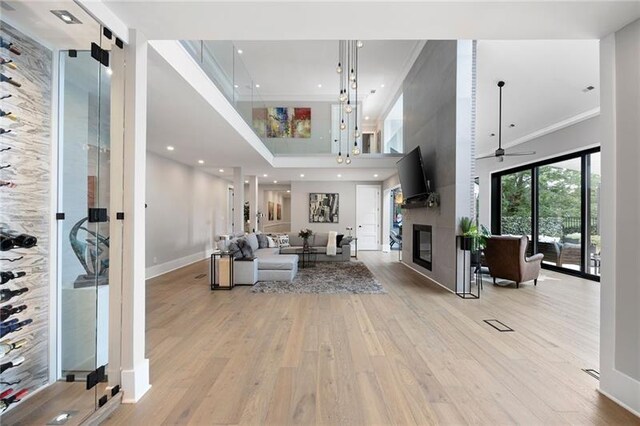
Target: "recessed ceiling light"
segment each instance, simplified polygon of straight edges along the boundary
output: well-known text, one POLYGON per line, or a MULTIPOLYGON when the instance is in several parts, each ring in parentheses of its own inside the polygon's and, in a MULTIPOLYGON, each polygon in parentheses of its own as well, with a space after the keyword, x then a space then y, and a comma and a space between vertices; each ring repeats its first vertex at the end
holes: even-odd
POLYGON ((249 180, 245 180, 245 184, 249 184, 249 180))
POLYGON ((241 55, 242 53, 243 55, 243 50, 241 49, 239 49, 238 48, 237 53, 241 55))
POLYGON ((365 120, 369 120, 371 118, 369 116, 365 116, 364 118, 365 120))
POLYGON ((219 173, 224 173, 224 169, 219 169, 219 173))
POLYGON ((343 176, 341 174, 337 174, 337 177, 340 178, 343 176))
POLYGON ((234 83, 234 88, 239 88, 239 85, 235 84, 234 83))
POLYGON ((385 84, 381 84, 380 87, 383 88, 385 87, 385 84))
POLYGON ((260 88, 260 84, 255 84, 256 89, 257 88, 260 88))
POLYGON ((495 135, 495 133, 491 133, 490 136, 490 137, 494 137, 495 135))
POLYGON ((199 165, 200 164, 204 164, 204 160, 198 160, 199 165))
POLYGON ((300 174, 300 177, 303 178, 304 178, 305 175, 304 174, 300 174))
POLYGON ((317 86, 318 88, 322 88, 322 84, 318 84, 317 86))
POLYGON ((168 146, 165 148, 169 151, 174 151, 175 148, 172 146, 168 146))
POLYGON ((269 176, 267 174, 263 174, 263 178, 264 176, 265 178, 269 176))
POLYGON ((110 76, 113 74, 113 70, 111 68, 107 68, 106 70, 106 74, 110 76))
POLYGON ((273 183, 276 184, 279 182, 276 180, 274 180, 273 183))
POLYGON ((288 190, 285 192, 290 193, 291 193, 291 190, 288 190))
POLYGON ((52 13, 60 19, 67 24, 82 24, 82 22, 69 12, 66 10, 51 10, 51 14, 52 13))
POLYGON ((516 124, 512 123, 508 126, 511 128, 515 127, 515 125, 516 124))
POLYGON ((583 90, 583 92, 588 93, 590 91, 594 90, 595 88, 594 86, 590 85, 586 87, 583 90))
POLYGON ((372 175, 376 178, 380 175, 377 174, 372 175))

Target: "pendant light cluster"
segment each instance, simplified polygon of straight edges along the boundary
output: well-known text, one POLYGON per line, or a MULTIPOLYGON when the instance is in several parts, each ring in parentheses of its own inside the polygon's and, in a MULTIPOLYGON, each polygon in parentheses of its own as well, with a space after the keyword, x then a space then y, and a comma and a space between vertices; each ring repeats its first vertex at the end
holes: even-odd
POLYGON ((350 40, 340 40, 339 45, 338 63, 336 70, 339 76, 339 86, 340 90, 338 98, 340 105, 340 110, 339 139, 334 141, 339 144, 339 151, 336 161, 340 164, 351 164, 350 151, 355 157, 361 153, 358 140, 361 136, 358 125, 358 55, 359 49, 363 47, 362 41, 350 40), (346 157, 342 156, 343 139, 345 139, 346 147, 346 157))

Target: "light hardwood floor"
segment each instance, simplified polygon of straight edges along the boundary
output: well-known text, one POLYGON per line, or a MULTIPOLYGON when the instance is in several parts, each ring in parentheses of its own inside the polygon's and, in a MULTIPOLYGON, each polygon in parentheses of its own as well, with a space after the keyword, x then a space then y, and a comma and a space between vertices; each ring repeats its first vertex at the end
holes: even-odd
POLYGON ((463 300, 437 286, 397 262, 397 253, 361 252, 361 257, 389 293, 384 295, 306 295, 252 294, 249 287, 238 287, 228 292, 210 292, 206 278, 194 278, 208 269, 203 261, 149 281, 147 287, 147 351, 150 362, 152 387, 137 405, 124 405, 108 418, 107 425, 214 424, 531 424, 640 424, 640 420, 596 392, 598 382, 580 369, 598 367, 599 284, 546 271, 536 287, 525 283, 520 289, 495 287, 486 281, 481 300, 463 300), (496 318, 513 328, 516 332, 500 333, 482 321, 496 318))

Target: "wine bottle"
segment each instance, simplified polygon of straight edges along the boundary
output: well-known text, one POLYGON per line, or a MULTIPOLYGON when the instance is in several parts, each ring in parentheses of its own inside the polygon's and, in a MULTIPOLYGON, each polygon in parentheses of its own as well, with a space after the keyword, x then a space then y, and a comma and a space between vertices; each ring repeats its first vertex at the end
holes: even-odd
POLYGON ((8 282, 14 279, 16 279, 22 277, 26 275, 26 272, 20 271, 21 272, 5 271, 0 271, 0 285, 6 284, 8 282))
POLYGON ((14 392, 15 391, 11 388, 10 388, 0 393, 0 400, 6 398, 14 392))
POLYGON ((0 308, 0 319, 1 321, 5 321, 7 319, 11 316, 21 312, 27 309, 27 305, 22 305, 14 307, 13 305, 7 305, 0 308))
POLYGON ((0 374, 9 369, 12 368, 19 366, 23 363, 24 363, 25 359, 23 356, 21 356, 11 361, 1 364, 0 365, 0 374))
POLYGON ((21 330, 24 326, 29 324, 33 322, 32 318, 20 322, 16 319, 12 319, 4 323, 0 323, 0 339, 8 334, 21 330))
POLYGON ((10 340, 0 341, 0 358, 1 358, 7 355, 11 352, 22 347, 23 346, 27 343, 27 339, 21 339, 14 342, 8 341, 10 340))
POLYGON ((6 238, 10 238, 14 247, 27 248, 34 247, 37 243, 37 238, 31 235, 27 234, 21 234, 13 231, 2 229, 0 232, 0 236, 6 238))
POLYGON ((6 82, 13 85, 17 87, 21 87, 21 84, 15 81, 14 81, 12 77, 9 77, 1 73, 0 74, 0 83, 2 82, 6 82))
POLYGON ((17 67, 15 63, 12 59, 6 59, 2 57, 0 57, 0 65, 2 66, 6 66, 12 69, 17 69, 17 67))
POLYGON ((14 246, 13 239, 11 238, 7 238, 1 235, 0 236, 0 251, 6 251, 11 250, 14 246))
POLYGON ((24 287, 17 290, 1 289, 0 292, 0 302, 6 302, 13 298, 14 297, 22 294, 28 291, 28 288, 24 287))
POLYGON ((7 410, 10 405, 18 402, 25 396, 28 391, 27 389, 22 389, 22 390, 12 395, 2 399, 0 399, 0 413, 2 413, 7 410))
POLYGON ((1 37, 0 38, 0 48, 4 48, 17 55, 21 55, 21 53, 19 49, 12 43, 5 40, 1 37))
POLYGON ((4 117, 15 121, 18 118, 11 112, 7 112, 1 109, 0 110, 0 117, 4 117))
POLYGON ((9 129, 0 128, 0 135, 4 134, 9 133, 13 130, 9 129))

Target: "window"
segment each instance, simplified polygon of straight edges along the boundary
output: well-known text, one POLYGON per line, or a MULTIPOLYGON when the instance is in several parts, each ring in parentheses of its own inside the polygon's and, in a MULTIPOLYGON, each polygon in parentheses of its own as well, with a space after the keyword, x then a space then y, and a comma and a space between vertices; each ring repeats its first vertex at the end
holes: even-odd
POLYGON ((492 232, 496 234, 509 235, 528 235, 530 242, 528 252, 544 253, 543 267, 596 279, 600 273, 600 237, 599 214, 600 174, 600 154, 598 148, 497 173, 492 175, 492 232))
POLYGON ((403 95, 401 94, 385 118, 383 132, 384 139, 383 144, 383 153, 403 153, 403 95))

